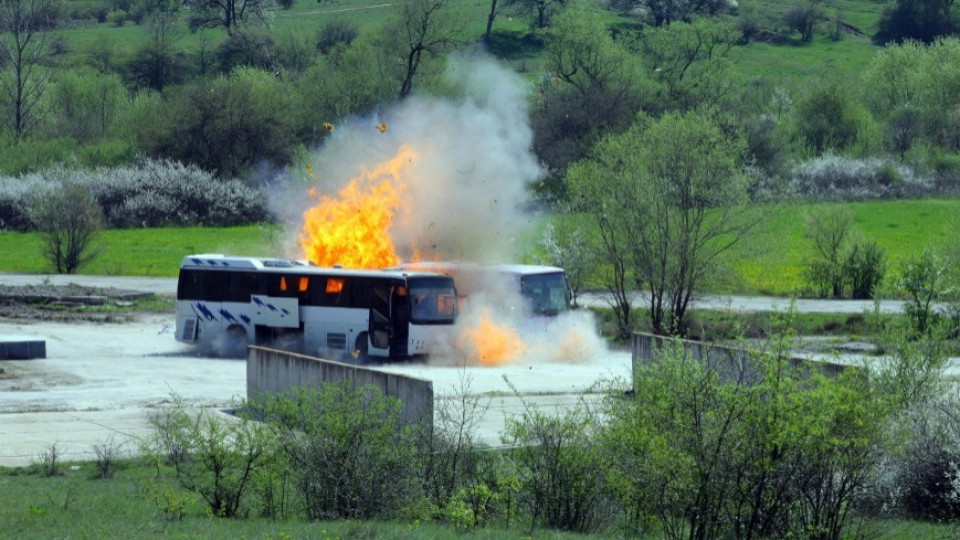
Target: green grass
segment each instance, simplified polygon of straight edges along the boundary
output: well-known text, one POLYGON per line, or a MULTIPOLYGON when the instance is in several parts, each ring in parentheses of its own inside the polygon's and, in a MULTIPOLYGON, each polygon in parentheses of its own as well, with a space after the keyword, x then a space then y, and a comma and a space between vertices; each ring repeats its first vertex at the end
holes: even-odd
MULTIPOLYGON (((813 248, 803 236, 805 214, 829 204, 805 204, 801 205, 787 205, 771 210, 771 215, 758 230, 755 240, 742 245, 734 255, 737 280, 725 287, 725 292, 755 293, 789 295, 803 291, 805 285, 802 275, 805 265, 813 255, 813 248)), ((919 199, 915 200, 877 201, 845 204, 853 213, 855 226, 868 239, 875 241, 886 253, 888 264, 888 277, 904 259, 920 253, 925 249, 940 246, 948 239, 954 216, 960 215, 960 199, 919 199)))
MULTIPOLYGON (((103 253, 80 273, 102 275, 175 276, 183 256, 196 253, 224 253, 242 255, 282 256, 282 230, 276 226, 249 226, 232 228, 175 228, 110 230, 103 232, 103 253)), ((803 268, 812 255, 812 247, 804 237, 804 215, 829 204, 800 204, 771 208, 769 217, 758 229, 750 241, 740 244, 732 254, 734 274, 731 278, 713 286, 714 292, 748 294, 769 294, 786 296, 804 292, 803 268)), ((865 237, 878 243, 888 257, 888 277, 905 258, 918 254, 923 250, 941 245, 949 238, 954 216, 960 215, 960 199, 931 199, 846 203, 854 215, 854 224, 865 237)), ((19 273, 51 273, 51 269, 41 256, 41 244, 37 235, 30 233, 0 233, 0 271, 19 273)), ((533 253, 539 236, 532 234, 522 238, 533 253)))
MULTIPOLYGON (((228 538, 307 538, 330 539, 369 538, 422 538, 521 537, 520 532, 501 531, 462 535, 450 527, 429 523, 336 520, 317 522, 299 520, 235 519, 218 519, 209 516, 204 505, 194 496, 173 486, 163 494, 184 504, 186 513, 183 519, 167 519, 163 508, 167 501, 156 504, 146 486, 156 485, 156 469, 128 462, 127 467, 109 479, 94 479, 95 471, 92 463, 66 464, 63 476, 44 477, 33 468, 8 469, 0 477, 0 520, 4 525, 2 536, 9 538, 228 538)), ((533 537, 547 538, 572 536, 541 533, 533 537)))
MULTIPOLYGON (((100 240, 102 251, 94 261, 82 268, 81 273, 95 275, 176 276, 183 257, 190 254, 203 253, 225 253, 241 255, 279 255, 279 230, 276 226, 265 225, 228 228, 203 228, 116 229, 104 231, 100 240)), ((41 256, 41 240, 36 233, 0 233, 0 269, 5 272, 42 274, 53 273, 53 269, 41 256)))
MULTIPOLYGON (((0 523, 4 524, 1 537, 23 539, 74 538, 255 538, 271 539, 314 538, 322 540, 367 538, 388 539, 454 539, 525 538, 530 539, 619 538, 617 533, 585 535, 538 529, 530 531, 526 528, 503 529, 492 526, 475 531, 459 531, 448 525, 409 518, 401 521, 371 521, 335 520, 312 522, 292 518, 273 520, 254 517, 242 519, 226 519, 211 517, 197 497, 156 479, 156 469, 132 460, 121 461, 122 468, 110 479, 95 479, 94 463, 65 463, 62 469, 64 474, 50 477, 40 474, 40 467, 0 468, 0 523), (183 503, 185 512, 183 519, 167 519, 164 510, 168 502, 183 503), (158 502, 156 485, 170 486, 162 493, 168 497, 158 502)), ((870 537, 888 539, 941 538, 955 537, 956 525, 890 520, 869 520, 864 525, 870 537)), ((647 538, 661 538, 656 533, 647 538)))

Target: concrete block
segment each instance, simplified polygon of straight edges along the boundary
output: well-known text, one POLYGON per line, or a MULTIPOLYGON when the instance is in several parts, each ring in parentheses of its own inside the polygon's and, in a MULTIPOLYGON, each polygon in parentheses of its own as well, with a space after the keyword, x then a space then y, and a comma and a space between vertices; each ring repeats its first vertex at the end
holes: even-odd
POLYGON ((0 360, 20 360, 39 359, 46 358, 46 347, 45 340, 33 338, 28 338, 5 336, 0 336, 0 360))

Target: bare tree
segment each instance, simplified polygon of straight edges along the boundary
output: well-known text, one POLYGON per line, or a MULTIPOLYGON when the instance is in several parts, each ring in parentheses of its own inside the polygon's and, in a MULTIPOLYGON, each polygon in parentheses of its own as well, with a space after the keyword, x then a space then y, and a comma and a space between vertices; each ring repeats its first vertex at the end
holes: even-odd
POLYGON ((0 0, 0 53, 3 57, 3 70, 0 74, 0 86, 9 104, 8 113, 17 139, 21 138, 26 131, 35 126, 39 119, 37 108, 49 82, 49 74, 42 64, 51 55, 46 41, 47 31, 52 25, 53 0, 0 0))
POLYGON ((231 34, 236 26, 254 19, 265 22, 268 15, 268 9, 275 5, 274 0, 199 0, 195 5, 195 9, 189 20, 190 29, 223 27, 231 34))
POLYGON ((430 57, 435 56, 454 46, 457 42, 458 25, 449 10, 450 0, 400 0, 394 18, 385 31, 395 34, 398 47, 397 52, 402 58, 403 65, 401 86, 399 96, 404 98, 412 92, 415 80, 421 70, 423 62, 430 57))
POLYGON ((98 235, 103 225, 103 213, 99 204, 85 187, 77 183, 66 181, 50 192, 36 192, 30 204, 30 217, 36 228, 43 243, 43 255, 55 268, 58 273, 72 274, 99 255, 99 251, 95 246, 98 235))

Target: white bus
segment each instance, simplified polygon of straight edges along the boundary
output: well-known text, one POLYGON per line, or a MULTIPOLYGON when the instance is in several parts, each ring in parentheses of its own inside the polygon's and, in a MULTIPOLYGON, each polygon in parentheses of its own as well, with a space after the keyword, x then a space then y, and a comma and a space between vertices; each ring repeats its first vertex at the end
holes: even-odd
POLYGON ((304 261, 204 254, 185 256, 180 269, 176 307, 176 340, 201 345, 232 356, 245 355, 247 344, 262 344, 338 359, 375 357, 400 359, 428 354, 456 318, 457 304, 453 278, 442 274, 406 271, 358 270, 318 267, 304 261))
POLYGON ((509 300, 510 293, 519 294, 530 314, 540 316, 555 316, 569 309, 569 295, 564 270, 558 267, 535 265, 509 264, 492 264, 453 262, 422 262, 401 264, 393 270, 408 271, 416 270, 448 275, 452 277, 456 285, 457 293, 462 302, 476 293, 486 293, 489 300, 504 299, 509 300))

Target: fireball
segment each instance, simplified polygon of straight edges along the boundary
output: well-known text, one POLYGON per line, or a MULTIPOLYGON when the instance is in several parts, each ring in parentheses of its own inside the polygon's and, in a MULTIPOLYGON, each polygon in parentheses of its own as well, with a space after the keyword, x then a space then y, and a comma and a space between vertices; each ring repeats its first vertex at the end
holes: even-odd
POLYGON ((310 190, 310 196, 318 199, 318 204, 304 212, 304 223, 300 240, 306 258, 320 266, 340 265, 347 268, 373 269, 396 265, 400 262, 391 234, 391 229, 398 213, 407 213, 411 209, 406 199, 407 185, 404 180, 419 157, 410 147, 403 146, 394 158, 377 165, 371 170, 364 169, 333 197, 317 194, 315 189, 310 190))

